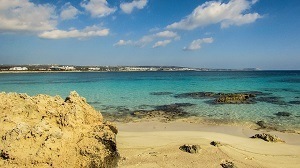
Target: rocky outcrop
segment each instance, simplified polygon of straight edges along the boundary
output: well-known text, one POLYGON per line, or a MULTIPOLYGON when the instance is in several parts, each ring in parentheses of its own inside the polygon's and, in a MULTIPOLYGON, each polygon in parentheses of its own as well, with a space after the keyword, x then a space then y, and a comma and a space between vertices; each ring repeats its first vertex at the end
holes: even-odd
POLYGON ((284 141, 276 136, 277 135, 265 134, 267 133, 264 133, 260 134, 256 134, 253 136, 249 138, 257 138, 265 140, 263 141, 272 142, 286 142, 284 141))
POLYGON ((39 95, 32 97, 25 94, 9 93, 0 93, 0 148, 1 152, 0 163, 0 167, 116 167, 119 157, 116 145, 116 135, 118 130, 112 123, 104 122, 101 113, 97 112, 87 103, 85 99, 81 97, 74 91, 64 100, 58 96, 53 97, 45 95, 39 95))

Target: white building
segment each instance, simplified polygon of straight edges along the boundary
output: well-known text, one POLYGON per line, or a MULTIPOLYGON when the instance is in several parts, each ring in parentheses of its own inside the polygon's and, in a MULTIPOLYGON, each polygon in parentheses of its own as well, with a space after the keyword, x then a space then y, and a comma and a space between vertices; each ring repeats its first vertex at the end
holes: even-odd
POLYGON ((91 71, 99 71, 101 69, 97 67, 89 67, 91 68, 87 68, 91 71))
POLYGON ((63 70, 70 71, 76 70, 75 67, 71 66, 64 66, 60 68, 63 70))
POLYGON ((11 71, 26 71, 29 69, 26 67, 13 67, 8 69, 11 71))

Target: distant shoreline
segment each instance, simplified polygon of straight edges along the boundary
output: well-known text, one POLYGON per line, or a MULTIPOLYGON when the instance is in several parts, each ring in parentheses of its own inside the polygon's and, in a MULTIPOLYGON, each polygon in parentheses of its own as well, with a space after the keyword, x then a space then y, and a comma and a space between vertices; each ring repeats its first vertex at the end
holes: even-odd
POLYGON ((0 74, 17 74, 34 73, 101 73, 118 72, 268 72, 272 71, 276 72, 281 71, 300 71, 300 70, 258 70, 260 71, 256 70, 215 70, 201 71, 185 70, 187 71, 179 70, 174 70, 172 71, 0 71, 0 74))

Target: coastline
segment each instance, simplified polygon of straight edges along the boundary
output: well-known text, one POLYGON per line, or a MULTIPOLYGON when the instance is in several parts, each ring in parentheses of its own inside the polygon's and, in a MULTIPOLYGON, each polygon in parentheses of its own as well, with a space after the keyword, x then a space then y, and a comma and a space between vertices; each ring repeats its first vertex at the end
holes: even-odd
POLYGON ((117 122, 116 124, 119 130, 117 137, 117 144, 121 156, 120 167, 193 167, 196 165, 206 167, 219 167, 223 162, 228 161, 233 162, 236 167, 297 167, 300 163, 300 134, 284 133, 276 131, 267 132, 268 134, 276 135, 285 141, 285 143, 277 143, 267 142, 260 139, 248 138, 254 134, 266 132, 262 130, 254 130, 246 126, 239 126, 211 125, 196 123, 189 123, 178 120, 165 123, 153 120, 151 121, 131 122, 127 123, 117 122), (199 145, 201 149, 198 154, 192 154, 181 151, 179 147, 184 144, 192 144, 199 145), (213 141, 219 141, 222 146, 216 147, 209 144, 213 141))
POLYGON ((74 90, 66 99, 57 96, 39 95, 31 97, 25 94, 11 93, 1 93, 0 116, 3 128, 0 132, 2 138, 0 145, 0 166, 9 167, 26 167, 31 166, 40 167, 64 165, 64 167, 85 167, 81 165, 93 165, 96 160, 98 165, 110 165, 114 164, 120 167, 219 167, 255 167, 259 168, 264 167, 274 168, 278 167, 297 168, 300 163, 300 133, 282 132, 270 129, 263 129, 253 123, 231 122, 225 123, 207 120, 193 116, 185 117, 180 117, 182 113, 177 111, 152 111, 143 115, 136 113, 136 117, 129 118, 125 117, 113 122, 109 116, 94 109, 84 98, 79 96, 74 90), (183 151, 183 145, 197 147, 197 152, 183 151), (268 135, 268 138, 254 137, 258 135, 268 135))

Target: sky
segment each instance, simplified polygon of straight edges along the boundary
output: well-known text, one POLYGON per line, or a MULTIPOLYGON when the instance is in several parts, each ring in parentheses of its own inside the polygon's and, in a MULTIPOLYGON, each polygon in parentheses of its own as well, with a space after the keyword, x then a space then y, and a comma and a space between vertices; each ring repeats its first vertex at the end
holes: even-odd
POLYGON ((55 64, 115 66, 119 65, 138 66, 180 66, 206 68, 258 68, 268 70, 289 70, 300 70, 300 0, 214 0, 210 1, 200 0, 71 0, 0 0, 0 64, 55 64))

